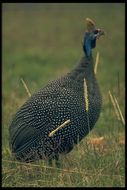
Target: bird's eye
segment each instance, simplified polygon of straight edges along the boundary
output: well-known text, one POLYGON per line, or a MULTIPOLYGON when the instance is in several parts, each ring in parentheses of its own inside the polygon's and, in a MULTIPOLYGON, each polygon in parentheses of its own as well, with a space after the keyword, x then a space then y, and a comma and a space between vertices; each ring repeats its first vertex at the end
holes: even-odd
POLYGON ((94 34, 97 34, 99 31, 97 28, 94 32, 94 34))

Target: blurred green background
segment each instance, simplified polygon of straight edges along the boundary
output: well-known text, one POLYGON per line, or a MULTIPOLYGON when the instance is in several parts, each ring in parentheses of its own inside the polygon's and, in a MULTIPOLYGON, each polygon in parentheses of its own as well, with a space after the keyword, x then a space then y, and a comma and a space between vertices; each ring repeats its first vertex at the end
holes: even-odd
POLYGON ((103 28, 105 31, 105 36, 98 41, 96 49, 94 51, 95 55, 98 50, 100 53, 100 63, 98 72, 100 85, 102 86, 102 90, 110 88, 116 84, 118 71, 123 82, 124 78, 124 65, 125 59, 124 54, 125 40, 124 35, 125 29, 124 4, 93 4, 42 4, 38 4, 4 4, 3 9, 3 79, 3 83, 9 81, 8 85, 3 86, 5 92, 14 91, 17 85, 20 76, 24 76, 30 86, 30 88, 33 92, 43 86, 48 80, 65 73, 75 66, 77 62, 83 54, 81 44, 83 38, 85 27, 85 18, 88 17, 94 19, 97 26, 103 28), (37 86, 31 88, 32 82, 37 83, 37 86))
MULTIPOLYGON (((85 18, 89 17, 94 20, 97 26, 105 30, 105 36, 101 37, 97 42, 97 46, 93 51, 93 55, 95 60, 98 50, 100 54, 100 59, 97 74, 97 79, 100 86, 103 98, 103 105, 102 112, 96 127, 90 135, 94 135, 101 136, 115 134, 111 137, 115 137, 119 134, 124 134, 124 127, 123 127, 114 114, 112 106, 109 100, 108 91, 110 90, 117 98, 123 114, 124 116, 125 94, 125 85, 124 81, 125 79, 125 3, 44 3, 3 3, 2 6, 2 106, 2 116, 3 120, 2 131, 2 144, 3 150, 8 149, 8 127, 13 115, 22 104, 27 100, 28 96, 20 80, 22 76, 29 88, 32 94, 33 93, 46 85, 50 81, 70 71, 77 63, 83 55, 82 46, 82 41, 85 29, 85 18)), ((124 168, 123 159, 124 152, 122 148, 120 153, 122 159, 120 167, 124 168)), ((10 158, 6 151, 3 154, 3 158, 10 158)), ((125 183, 122 180, 121 184, 119 183, 121 186, 125 183)))

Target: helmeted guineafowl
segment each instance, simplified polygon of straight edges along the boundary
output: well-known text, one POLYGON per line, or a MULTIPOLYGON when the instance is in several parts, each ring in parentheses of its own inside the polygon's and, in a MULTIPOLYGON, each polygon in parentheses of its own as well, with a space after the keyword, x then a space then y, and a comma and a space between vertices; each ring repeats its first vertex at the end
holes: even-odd
POLYGON ((96 46, 96 39, 100 37, 103 33, 103 31, 95 28, 95 25, 93 21, 86 18, 87 30, 84 37, 83 44, 83 48, 85 56, 82 57, 78 65, 70 72, 64 76, 58 79, 51 82, 46 86, 38 92, 32 95, 24 104, 18 111, 13 119, 9 129, 10 135, 10 145, 12 152, 17 159, 21 161, 27 162, 34 161, 40 159, 46 159, 50 161, 55 158, 57 164, 58 162, 59 154, 64 153, 68 153, 73 149, 74 145, 81 141, 83 137, 85 137, 94 126, 99 117, 100 112, 101 108, 101 96, 94 72, 94 68, 92 54, 92 50, 90 50, 96 46))

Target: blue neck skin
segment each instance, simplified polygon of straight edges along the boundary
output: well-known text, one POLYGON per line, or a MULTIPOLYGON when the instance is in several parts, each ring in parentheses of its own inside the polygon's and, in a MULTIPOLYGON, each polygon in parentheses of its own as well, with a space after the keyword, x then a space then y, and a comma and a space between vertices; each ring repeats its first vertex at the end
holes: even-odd
POLYGON ((85 32, 85 34, 83 44, 83 49, 86 56, 87 57, 91 57, 92 55, 92 48, 95 48, 96 46, 96 38, 100 35, 98 33, 90 32, 85 32))

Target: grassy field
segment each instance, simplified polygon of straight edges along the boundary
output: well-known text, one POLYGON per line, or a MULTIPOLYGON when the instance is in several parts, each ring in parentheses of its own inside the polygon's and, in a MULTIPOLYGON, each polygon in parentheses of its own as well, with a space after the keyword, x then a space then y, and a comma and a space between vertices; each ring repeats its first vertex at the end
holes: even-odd
POLYGON ((87 4, 82 4, 9 4, 3 4, 2 23, 2 73, 2 186, 5 187, 91 187, 125 187, 125 150, 124 141, 125 127, 120 120, 116 117, 108 92, 110 90, 112 94, 116 96, 123 116, 125 115, 124 107, 125 103, 125 86, 124 82, 125 78, 124 72, 125 60, 125 37, 124 39, 125 31, 125 11, 124 4, 87 4), (106 35, 97 42, 97 46, 93 53, 95 59, 98 50, 100 54, 100 59, 97 73, 97 77, 101 90, 103 98, 103 108, 99 119, 95 127, 87 137, 71 152, 65 156, 61 156, 62 168, 58 169, 54 167, 48 167, 44 161, 40 161, 32 164, 22 164, 14 159, 10 152, 8 142, 9 137, 8 128, 13 116, 21 105, 27 100, 28 96, 21 82, 21 76, 29 87, 31 93, 33 93, 46 85, 50 81, 66 73, 72 69, 83 55, 81 44, 85 27, 85 17, 90 17, 96 21, 97 26, 104 29, 106 35))

